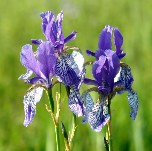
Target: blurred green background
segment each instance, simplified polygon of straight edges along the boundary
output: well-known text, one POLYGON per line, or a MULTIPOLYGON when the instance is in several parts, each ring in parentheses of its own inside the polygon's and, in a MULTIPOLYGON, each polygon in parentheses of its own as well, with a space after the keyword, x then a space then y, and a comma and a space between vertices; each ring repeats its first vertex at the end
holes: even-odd
MULTIPOLYGON (((69 44, 80 47, 85 57, 86 61, 92 58, 85 55, 85 49, 97 50, 98 36, 104 26, 108 24, 112 26, 117 26, 123 34, 124 40, 123 48, 127 55, 123 60, 125 62, 131 66, 135 81, 133 87, 138 92, 139 98, 139 111, 136 120, 132 121, 129 116, 130 109, 127 100, 127 93, 115 97, 112 103, 112 134, 114 151, 152 151, 152 145, 151 141, 152 137, 152 81, 152 30, 152 0, 92 0, 50 0, 8 0, 10 1, 2 0, 0 3, 0 151, 55 151, 55 140, 54 127, 51 118, 45 108, 45 104, 49 102, 45 94, 37 106, 37 114, 32 124, 27 128, 23 126, 24 117, 23 106, 22 102, 24 93, 28 89, 29 85, 25 85, 23 81, 18 81, 18 77, 27 70, 20 64, 19 54, 23 45, 29 43, 31 38, 40 38, 44 39, 41 29, 41 20, 39 14, 43 11, 51 10, 56 14, 63 10, 64 12, 64 16, 63 27, 65 36, 75 29, 78 33, 77 38, 69 44)), ((78 126, 74 140, 73 151, 104 151, 103 137, 105 136, 105 128, 99 133, 94 132, 89 126, 89 124, 81 125, 82 118, 78 119, 79 126, 78 126)), ((65 124, 66 127, 69 131, 72 115, 68 108, 67 100, 65 100, 61 112, 61 119, 65 124)), ((62 150, 64 150, 63 137, 61 134, 61 142, 62 150)), ((85 90, 87 86, 83 86, 81 91, 85 90)), ((59 91, 58 87, 56 87, 55 91, 59 91)))

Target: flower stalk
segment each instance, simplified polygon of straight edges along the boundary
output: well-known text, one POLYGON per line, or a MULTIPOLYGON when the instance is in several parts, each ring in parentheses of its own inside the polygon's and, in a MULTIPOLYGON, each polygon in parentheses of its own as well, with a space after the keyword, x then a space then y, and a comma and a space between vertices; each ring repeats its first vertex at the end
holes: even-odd
POLYGON ((111 135, 112 137, 111 123, 111 111, 110 107, 111 101, 108 101, 108 109, 110 117, 109 121, 107 123, 106 136, 105 144, 106 148, 106 151, 112 151, 113 150, 112 145, 112 139, 111 135), (108 146, 108 147, 107 148, 107 146, 108 146))
POLYGON ((46 107, 47 111, 50 113, 53 120, 53 121, 55 128, 56 142, 56 147, 57 151, 60 151, 60 144, 59 129, 59 122, 60 108, 60 95, 57 91, 56 94, 56 99, 55 97, 57 106, 56 111, 56 115, 54 112, 54 103, 52 95, 52 92, 51 91, 47 91, 48 97, 50 102, 51 110, 48 109, 47 104, 46 107))

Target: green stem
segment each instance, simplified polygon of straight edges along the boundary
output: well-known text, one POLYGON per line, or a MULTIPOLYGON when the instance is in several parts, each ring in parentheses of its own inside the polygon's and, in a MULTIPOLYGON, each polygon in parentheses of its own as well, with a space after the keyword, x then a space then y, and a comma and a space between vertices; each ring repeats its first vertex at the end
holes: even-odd
POLYGON ((110 119, 107 125, 108 139, 109 147, 109 151, 110 151, 114 150, 112 148, 112 144, 111 131, 111 122, 110 119))
MULTIPOLYGON (((52 119, 53 119, 54 124, 55 128, 56 142, 56 147, 57 151, 60 151, 60 145, 59 130, 59 122, 58 124, 59 120, 58 118, 60 117, 56 117, 54 113, 54 102, 52 94, 52 90, 48 89, 47 94, 48 94, 48 98, 50 103, 51 111, 50 111, 52 119)), ((59 113, 58 109, 60 108, 57 108, 57 113, 59 113)), ((57 102, 58 106, 59 104, 58 103, 60 102, 57 102)), ((58 99, 57 101, 59 101, 58 99)))
POLYGON ((52 90, 50 89, 49 88, 47 92, 50 104, 52 113, 54 113, 54 102, 52 94, 52 90))
POLYGON ((56 125, 55 126, 56 141, 57 151, 60 151, 60 145, 59 132, 59 128, 58 124, 56 125))
POLYGON ((110 102, 109 100, 108 108, 110 116, 110 119, 107 124, 106 138, 107 142, 108 140, 108 144, 109 148, 108 146, 108 151, 112 151, 113 150, 112 143, 112 139, 111 134, 112 136, 111 125, 111 111, 110 106, 110 102))

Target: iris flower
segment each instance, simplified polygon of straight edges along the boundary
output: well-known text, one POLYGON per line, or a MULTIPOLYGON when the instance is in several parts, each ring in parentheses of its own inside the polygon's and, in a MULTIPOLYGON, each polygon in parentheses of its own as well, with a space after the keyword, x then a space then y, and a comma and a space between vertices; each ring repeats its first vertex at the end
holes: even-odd
POLYGON ((25 116, 24 125, 27 126, 32 122, 34 117, 36 113, 36 105, 41 99, 43 93, 43 89, 52 89, 52 81, 54 76, 57 76, 59 80, 65 84, 65 85, 70 87, 69 104, 70 109, 78 116, 82 115, 82 103, 80 103, 80 99, 79 88, 82 82, 82 78, 84 77, 84 69, 83 67, 84 59, 82 55, 79 51, 73 51, 71 55, 66 52, 65 45, 66 43, 72 40, 76 37, 76 32, 72 32, 70 35, 65 38, 64 37, 62 29, 63 13, 62 11, 58 14, 56 20, 54 14, 49 11, 47 12, 41 13, 42 23, 42 30, 47 40, 44 41, 40 39, 39 40, 33 39, 31 43, 38 45, 37 51, 33 53, 32 45, 28 44, 22 47, 20 55, 20 60, 23 66, 27 69, 27 73, 20 76, 19 79, 23 79, 27 83, 33 84, 31 88, 25 93, 23 102, 24 104, 24 108, 25 116), (34 74, 34 75, 31 79, 30 77, 34 74))
POLYGON ((43 42, 38 46, 36 53, 37 55, 36 57, 33 51, 31 45, 27 44, 23 46, 20 55, 20 60, 23 66, 24 65, 26 67, 28 72, 27 73, 20 76, 19 79, 23 79, 28 83, 34 84, 26 93, 23 100, 24 106, 25 118, 24 125, 27 126, 31 123, 36 113, 36 102, 37 104, 40 100, 42 96, 44 87, 47 89, 51 87, 52 85, 52 81, 53 77, 55 74, 54 70, 56 62, 56 57, 54 52, 55 52, 54 48, 50 42, 49 41, 43 42), (33 74, 35 74, 35 76, 31 78, 28 78, 33 74))
MULTIPOLYGON (((65 50, 63 49, 65 44, 72 40, 76 38, 76 34, 78 33, 74 31, 69 35, 65 38, 64 39, 64 35, 62 29, 63 13, 63 11, 62 11, 58 14, 56 18, 55 17, 54 13, 50 11, 46 11, 48 12, 44 12, 40 14, 42 21, 42 31, 47 41, 50 41, 55 48, 58 53, 61 53, 65 50)), ((38 44, 39 45, 42 41, 41 39, 35 40, 37 39, 32 39, 32 43, 34 44, 38 44)))
POLYGON ((114 28, 109 26, 105 26, 105 27, 101 33, 99 39, 98 45, 98 49, 95 53, 89 50, 87 50, 87 54, 95 57, 97 59, 96 60, 93 64, 92 69, 92 73, 95 80, 90 79, 86 78, 84 79, 84 83, 94 85, 96 89, 96 90, 99 94, 99 99, 95 104, 88 90, 82 94, 82 98, 84 106, 85 114, 84 122, 88 122, 92 128, 96 131, 100 131, 105 124, 107 123, 110 118, 109 111, 109 100, 111 100, 115 94, 120 94, 126 91, 128 91, 128 98, 129 104, 131 108, 131 112, 130 115, 132 119, 135 119, 138 109, 138 99, 137 94, 136 92, 132 90, 133 77, 132 76, 131 70, 129 66, 123 63, 120 63, 120 61, 125 55, 121 47, 122 47, 123 42, 123 38, 118 28, 114 28), (115 51, 112 50, 112 35, 114 40, 115 51))

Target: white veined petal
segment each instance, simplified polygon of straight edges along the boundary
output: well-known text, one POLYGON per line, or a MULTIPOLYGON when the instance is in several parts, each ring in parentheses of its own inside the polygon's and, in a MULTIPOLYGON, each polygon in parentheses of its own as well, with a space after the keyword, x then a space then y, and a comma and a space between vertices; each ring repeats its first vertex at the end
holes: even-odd
POLYGON ((73 57, 75 62, 76 62, 77 65, 79 70, 80 70, 81 73, 82 71, 84 67, 83 68, 84 63, 84 59, 83 55, 79 52, 77 51, 73 51, 72 53, 72 57, 73 57))
POLYGON ((26 73, 21 75, 18 79, 19 81, 20 79, 27 80, 33 73, 33 71, 27 69, 27 72, 26 73))
POLYGON ((36 113, 36 105, 40 100, 42 96, 43 92, 43 88, 41 87, 37 87, 36 86, 32 87, 32 88, 28 90, 24 96, 23 105, 24 103, 24 108, 25 116, 24 125, 27 126, 32 122, 36 113))

